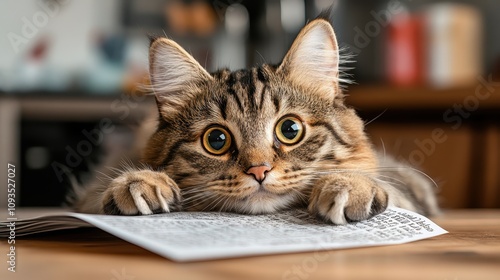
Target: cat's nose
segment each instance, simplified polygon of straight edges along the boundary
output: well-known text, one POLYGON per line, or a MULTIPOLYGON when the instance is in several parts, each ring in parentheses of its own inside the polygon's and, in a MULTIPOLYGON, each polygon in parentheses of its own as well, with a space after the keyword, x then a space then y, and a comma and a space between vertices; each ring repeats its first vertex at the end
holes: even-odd
POLYGON ((250 168, 246 171, 246 174, 251 175, 253 175, 255 179, 256 180, 260 183, 262 183, 264 180, 266 176, 266 173, 270 171, 272 169, 270 166, 266 165, 262 165, 258 166, 254 166, 250 168))

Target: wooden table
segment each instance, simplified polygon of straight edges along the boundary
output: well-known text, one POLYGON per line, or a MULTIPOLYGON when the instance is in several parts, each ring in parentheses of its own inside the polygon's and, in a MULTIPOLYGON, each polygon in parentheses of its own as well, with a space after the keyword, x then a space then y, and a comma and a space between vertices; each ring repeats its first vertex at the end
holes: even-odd
MULTIPOLYGON (((432 219, 451 233, 446 235, 402 245, 265 256, 187 263, 175 263, 95 229, 82 229, 40 236, 35 239, 17 239, 17 273, 8 272, 5 262, 0 273, 0 279, 27 279, 31 280, 54 279, 114 280, 165 279, 428 279, 451 280, 476 279, 500 279, 500 210, 459 210, 447 211, 441 216, 432 219)), ((3 239, 0 244, 0 251, 5 260, 8 247, 7 242, 3 239)))

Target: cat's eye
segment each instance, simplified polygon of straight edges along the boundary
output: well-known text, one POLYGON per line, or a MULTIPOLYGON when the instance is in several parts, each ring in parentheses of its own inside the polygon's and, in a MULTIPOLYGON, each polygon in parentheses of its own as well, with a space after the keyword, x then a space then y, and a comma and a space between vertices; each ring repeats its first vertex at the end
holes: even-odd
POLYGON ((296 117, 292 116, 286 116, 280 120, 276 126, 275 131, 276 136, 280 142, 289 145, 295 144, 301 140, 304 133, 304 127, 301 120, 296 117))
POLYGON ((231 137, 227 130, 221 127, 210 127, 204 134, 202 140, 203 147, 210 153, 216 155, 221 155, 228 151, 231 146, 231 137))

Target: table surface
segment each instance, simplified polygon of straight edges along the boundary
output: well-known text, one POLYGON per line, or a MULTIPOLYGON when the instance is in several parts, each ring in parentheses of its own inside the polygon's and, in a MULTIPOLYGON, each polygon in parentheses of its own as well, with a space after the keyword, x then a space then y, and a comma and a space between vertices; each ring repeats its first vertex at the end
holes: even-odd
MULTIPOLYGON (((430 279, 451 280, 474 279, 500 279, 500 209, 481 210, 451 210, 431 219, 449 232, 449 234, 401 245, 336 250, 250 257, 187 263, 176 263, 96 229, 83 229, 47 234, 33 238, 16 239, 16 273, 9 272, 5 263, 0 271, 0 279, 81 279, 90 280, 105 279, 118 280, 161 279, 430 279)), ((0 240, 0 251, 5 260, 9 245, 5 240, 0 240)))

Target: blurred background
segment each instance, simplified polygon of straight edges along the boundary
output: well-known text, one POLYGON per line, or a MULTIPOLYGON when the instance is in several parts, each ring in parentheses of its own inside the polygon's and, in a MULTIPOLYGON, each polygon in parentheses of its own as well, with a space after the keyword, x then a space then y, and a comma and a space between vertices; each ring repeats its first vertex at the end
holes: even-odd
MULTIPOLYGON (((148 35, 165 35, 177 41, 210 71, 225 67, 235 70, 262 63, 279 63, 302 26, 328 7, 333 6, 331 17, 342 51, 352 62, 344 64, 344 75, 356 83, 347 87, 348 103, 356 108, 367 124, 367 131, 379 149, 426 172, 437 182, 441 205, 448 208, 500 207, 500 16, 500 2, 493 0, 472 1, 350 0, 253 0, 147 0, 84 0, 5 0, 0 3, 0 158, 2 166, 12 163, 16 165, 17 206, 60 206, 71 182, 85 182, 104 155, 122 152, 132 148, 137 134, 137 126, 151 110, 156 110, 152 98, 143 96, 136 84, 147 82, 148 35)), ((7 171, 1 171, 0 181, 7 182, 7 171)), ((0 191, 7 194, 7 184, 1 184, 0 191)), ((7 201, 1 200, 0 206, 7 206, 7 201)))

